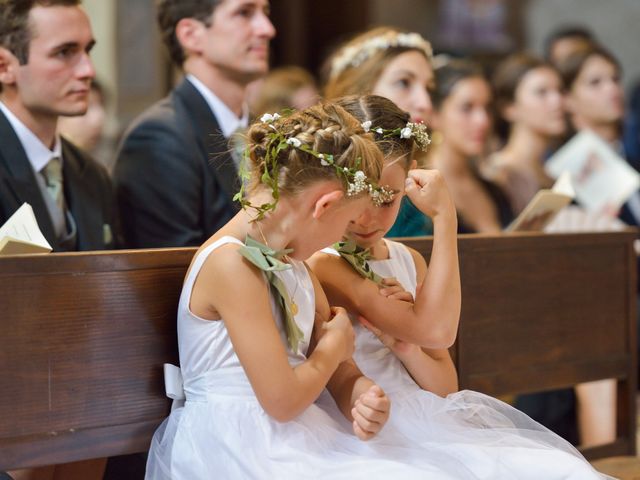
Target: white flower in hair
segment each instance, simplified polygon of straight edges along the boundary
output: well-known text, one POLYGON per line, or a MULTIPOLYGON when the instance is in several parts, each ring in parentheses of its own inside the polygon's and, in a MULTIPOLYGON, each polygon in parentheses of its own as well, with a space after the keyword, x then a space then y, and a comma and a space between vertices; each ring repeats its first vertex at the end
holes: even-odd
POLYGON ((410 127, 406 127, 402 129, 400 133, 400 137, 404 139, 408 139, 411 138, 413 133, 411 128, 410 127))
POLYGON ((286 143, 296 148, 301 148, 299 147, 303 144, 302 143, 299 139, 292 137, 293 138, 288 138, 286 141, 286 143))
POLYGON ((361 124, 365 132, 369 132, 372 125, 372 121, 368 120, 369 121, 366 121, 361 124))
POLYGON ((377 128, 376 127, 375 132, 379 134, 383 134, 384 132, 385 131, 381 128, 377 128))
POLYGON ((354 196, 366 191, 371 191, 371 185, 367 181, 366 175, 363 171, 359 170, 353 174, 353 181, 348 183, 347 196, 354 196))
POLYGON ((262 115, 260 119, 262 123, 271 123, 276 120, 280 118, 280 115, 277 113, 269 114, 271 113, 266 113, 262 115))

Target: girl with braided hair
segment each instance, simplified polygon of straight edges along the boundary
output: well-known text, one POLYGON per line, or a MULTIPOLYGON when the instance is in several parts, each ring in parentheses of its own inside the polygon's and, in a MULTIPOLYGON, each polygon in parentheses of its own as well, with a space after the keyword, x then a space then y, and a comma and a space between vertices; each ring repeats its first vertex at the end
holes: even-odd
POLYGON ((180 368, 164 365, 168 393, 175 399, 172 412, 154 434, 147 466, 146 479, 267 478, 388 478, 392 474, 405 474, 406 478, 421 478, 431 474, 444 479, 428 461, 411 461, 408 449, 396 438, 395 445, 382 445, 374 438, 388 419, 390 403, 383 389, 361 374, 351 359, 355 335, 344 309, 330 307, 318 283, 302 261, 312 253, 340 239, 349 222, 361 215, 372 201, 378 203, 387 193, 378 183, 383 158, 371 135, 340 106, 325 103, 285 117, 267 114, 249 129, 246 141, 250 175, 244 175, 249 194, 239 196, 243 209, 197 251, 185 278, 177 316, 180 368), (345 428, 313 403, 326 386, 350 424, 345 428))
MULTIPOLYGON (((334 53, 327 59, 324 69, 325 82, 323 87, 325 98, 331 100, 350 95, 374 94, 388 98, 404 111, 409 112, 412 122, 418 124, 423 122, 430 127, 433 113, 432 93, 435 88, 435 77, 432 59, 432 48, 429 42, 416 32, 406 32, 390 27, 376 27, 358 35, 338 47, 334 53)), ((430 235, 434 232, 430 219, 417 209, 412 203, 405 199, 402 204, 397 221, 389 231, 388 236, 397 237, 430 235)), ((422 167, 425 159, 417 151, 418 162, 422 167)))
MULTIPOLYGON (((462 479, 570 479, 581 480, 602 478, 569 443, 510 406, 484 394, 466 390, 458 392, 455 368, 447 350, 455 338, 461 306, 461 296, 456 241, 456 213, 453 201, 438 171, 411 171, 414 145, 426 147, 424 132, 390 101, 377 95, 343 98, 337 102, 372 132, 385 156, 380 182, 390 191, 378 205, 370 205, 360 217, 350 222, 345 231, 345 241, 315 254, 309 261, 331 304, 346 308, 355 321, 355 362, 365 375, 384 389, 392 402, 393 409, 384 430, 378 436, 379 443, 395 445, 397 436, 413 453, 411 458, 428 458, 445 476, 462 479), (432 217, 435 230, 432 251, 428 268, 422 255, 398 242, 383 238, 395 220, 405 193, 422 212, 432 217)), ((333 401, 324 394, 317 403, 338 421, 342 422, 333 401)))

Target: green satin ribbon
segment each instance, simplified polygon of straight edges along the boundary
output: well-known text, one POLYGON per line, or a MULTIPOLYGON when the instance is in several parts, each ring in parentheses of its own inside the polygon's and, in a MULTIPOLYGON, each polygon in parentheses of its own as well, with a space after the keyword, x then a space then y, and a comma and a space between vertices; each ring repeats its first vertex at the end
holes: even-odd
POLYGON ((287 270, 293 267, 288 264, 283 262, 279 259, 293 251, 292 249, 278 250, 274 250, 247 235, 245 240, 245 244, 239 248, 239 253, 258 268, 265 272, 267 278, 277 297, 277 301, 284 315, 285 321, 285 327, 288 343, 293 352, 298 353, 298 346, 304 335, 302 331, 298 326, 294 318, 297 313, 297 308, 290 297, 285 284, 274 272, 287 270))
POLYGON ((340 255, 343 258, 349 262, 357 273, 358 273, 363 277, 373 281, 381 286, 383 278, 374 272, 369 266, 368 261, 371 257, 369 249, 365 249, 357 245, 354 240, 350 239, 345 241, 337 242, 333 247, 340 255))

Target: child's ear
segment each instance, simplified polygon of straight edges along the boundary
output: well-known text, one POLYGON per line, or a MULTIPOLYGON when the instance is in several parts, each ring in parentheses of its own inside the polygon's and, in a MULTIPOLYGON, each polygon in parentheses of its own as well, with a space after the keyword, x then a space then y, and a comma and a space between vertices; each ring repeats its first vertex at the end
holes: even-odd
POLYGON ((316 201, 314 205, 313 214, 313 218, 316 219, 320 218, 323 214, 342 200, 344 196, 344 192, 341 190, 332 190, 332 191, 322 194, 316 201))
POLYGON ((7 48, 0 47, 0 83, 6 85, 15 84, 16 73, 15 71, 19 64, 17 59, 7 48))

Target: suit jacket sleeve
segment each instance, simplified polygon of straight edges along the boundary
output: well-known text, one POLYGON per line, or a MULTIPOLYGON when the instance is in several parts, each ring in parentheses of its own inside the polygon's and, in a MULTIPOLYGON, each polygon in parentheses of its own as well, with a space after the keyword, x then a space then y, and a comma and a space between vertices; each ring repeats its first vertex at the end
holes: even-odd
POLYGON ((203 208, 202 190, 206 177, 203 167, 202 153, 198 151, 197 139, 190 133, 187 125, 178 125, 174 118, 151 118, 139 124, 125 138, 119 152, 115 171, 116 193, 125 244, 130 248, 184 246, 199 245, 205 237, 201 220, 203 208))

